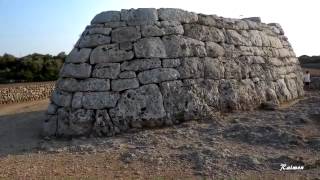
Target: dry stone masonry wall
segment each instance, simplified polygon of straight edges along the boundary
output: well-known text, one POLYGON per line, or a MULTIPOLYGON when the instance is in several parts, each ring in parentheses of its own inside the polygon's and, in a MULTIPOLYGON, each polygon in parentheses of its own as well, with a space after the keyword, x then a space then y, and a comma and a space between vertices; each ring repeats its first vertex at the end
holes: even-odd
POLYGON ((206 15, 189 12, 179 9, 160 9, 144 8, 116 11, 109 11, 100 13, 93 18, 91 25, 87 26, 78 42, 68 56, 62 69, 48 109, 48 118, 44 123, 45 134, 50 135, 73 136, 84 135, 111 136, 125 131, 131 128, 138 128, 170 125, 188 120, 208 117, 214 112, 226 112, 238 110, 248 110, 256 108, 266 102, 281 103, 295 99, 304 94, 301 78, 302 74, 298 61, 288 40, 279 24, 267 24, 261 23, 259 18, 236 19, 224 18, 213 15, 206 15))
POLYGON ((54 88, 55 82, 51 82, 23 83, 11 84, 5 85, 7 84, 0 85, 0 104, 20 103, 21 102, 32 101, 45 99, 51 96, 51 94, 54 88))

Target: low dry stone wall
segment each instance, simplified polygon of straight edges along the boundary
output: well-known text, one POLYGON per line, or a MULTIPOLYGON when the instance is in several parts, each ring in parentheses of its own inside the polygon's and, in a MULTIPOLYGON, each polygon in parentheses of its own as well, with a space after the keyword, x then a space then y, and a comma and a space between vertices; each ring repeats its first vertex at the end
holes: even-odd
POLYGON ((67 58, 63 67, 48 109, 48 118, 44 123, 44 130, 46 135, 76 136, 93 134, 99 136, 109 136, 126 131, 131 128, 138 128, 170 125, 188 120, 210 117, 214 112, 222 111, 227 112, 239 110, 249 110, 259 107, 262 103, 270 101, 274 103, 287 102, 304 95, 301 68, 291 46, 280 25, 275 23, 269 24, 261 23, 259 18, 236 19, 224 18, 213 15, 206 15, 189 12, 179 9, 159 9, 146 8, 103 12, 94 17, 67 58))
POLYGON ((42 82, 24 83, 10 84, 6 84, 0 85, 0 104, 21 103, 19 102, 32 101, 39 100, 48 98, 50 97, 55 85, 54 81, 50 82, 42 82))

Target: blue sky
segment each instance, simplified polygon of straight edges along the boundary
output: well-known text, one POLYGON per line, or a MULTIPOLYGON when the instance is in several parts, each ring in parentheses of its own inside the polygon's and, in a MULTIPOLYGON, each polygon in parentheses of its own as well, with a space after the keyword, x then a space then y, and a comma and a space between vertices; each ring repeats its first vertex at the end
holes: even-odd
POLYGON ((269 0, 262 1, 254 0, 198 0, 194 1, 180 0, 0 0, 0 54, 9 53, 17 56, 21 56, 35 52, 44 54, 48 53, 52 54, 56 54, 62 51, 69 52, 86 26, 97 13, 108 10, 117 10, 142 7, 156 7, 154 8, 167 7, 180 8, 199 13, 212 14, 216 14, 220 16, 239 18, 251 16, 260 16, 265 23, 277 22, 282 25, 297 54, 320 55, 320 50, 319 46, 320 38, 320 31, 318 7, 320 6, 317 0, 293 0, 289 1, 269 0))

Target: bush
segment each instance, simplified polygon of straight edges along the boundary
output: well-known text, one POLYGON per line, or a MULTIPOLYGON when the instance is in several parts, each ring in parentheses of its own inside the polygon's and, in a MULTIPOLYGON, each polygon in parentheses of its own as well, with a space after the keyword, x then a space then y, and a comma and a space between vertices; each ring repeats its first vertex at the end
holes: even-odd
POLYGON ((48 55, 43 55, 34 53, 21 58, 14 57, 13 55, 7 54, 0 56, 0 83, 17 82, 43 81, 48 81, 57 80, 60 69, 66 57, 65 53, 60 53, 56 56, 48 55))

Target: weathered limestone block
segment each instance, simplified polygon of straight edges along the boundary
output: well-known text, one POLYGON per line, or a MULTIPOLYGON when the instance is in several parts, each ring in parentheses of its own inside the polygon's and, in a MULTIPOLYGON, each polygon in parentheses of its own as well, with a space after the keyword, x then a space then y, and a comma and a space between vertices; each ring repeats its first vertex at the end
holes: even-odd
POLYGON ((81 109, 73 110, 62 108, 61 107, 58 111, 57 130, 57 135, 64 136, 81 136, 90 134, 92 130, 92 126, 94 119, 94 111, 92 110, 81 109))
POLYGON ((256 47, 252 47, 239 45, 241 46, 238 47, 240 51, 240 54, 243 56, 268 56, 272 57, 273 56, 272 53, 274 52, 270 51, 272 52, 268 51, 264 51, 267 49, 263 49, 256 47), (268 55, 268 53, 270 54, 271 52, 271 55, 268 55))
POLYGON ((120 27, 115 29, 114 29, 111 36, 112 38, 112 42, 117 42, 115 43, 131 41, 136 41, 136 40, 141 38, 140 29, 141 28, 133 27, 120 27))
POLYGON ((140 82, 140 83, 145 84, 158 83, 164 81, 176 80, 177 79, 181 76, 180 75, 178 71, 172 68, 157 68, 159 69, 154 69, 146 71, 144 71, 138 74, 138 78, 140 82))
POLYGON ((146 26, 142 26, 141 31, 142 36, 145 37, 161 36, 165 34, 163 30, 157 26, 155 25, 144 25, 146 26))
POLYGON ((71 107, 74 109, 78 109, 82 108, 82 104, 83 92, 77 92, 75 93, 74 94, 72 100, 71 107))
POLYGON ((163 59, 162 62, 162 67, 167 68, 174 68, 180 66, 181 62, 180 64, 180 59, 163 59))
POLYGON ((52 94, 51 101, 57 105, 59 106, 70 107, 71 104, 72 94, 65 92, 60 91, 58 90, 54 90, 52 94))
POLYGON ((165 58, 166 56, 165 46, 164 45, 162 41, 159 37, 150 37, 148 38, 144 38, 139 40, 135 43, 134 44, 134 49, 136 57, 141 58, 165 58))
POLYGON ((158 17, 157 10, 153 8, 139 8, 137 9, 121 10, 121 19, 122 21, 126 21, 128 24, 129 25, 151 25, 155 23, 158 19, 158 17))
POLYGON ((88 61, 90 56, 91 50, 90 48, 85 48, 77 49, 79 48, 74 48, 69 54, 66 59, 65 62, 68 63, 84 63, 88 61))
POLYGON ((204 73, 203 60, 197 57, 193 57, 195 58, 187 58, 181 59, 181 65, 176 69, 178 70, 180 74, 180 78, 182 79, 193 78, 202 78, 204 77, 204 73))
POLYGON ((165 36, 162 38, 165 48, 166 53, 168 58, 187 57, 195 56, 202 57, 206 56, 205 44, 203 42, 193 39, 187 37, 171 35, 172 36, 165 36))
POLYGON ((213 42, 207 42, 206 45, 207 56, 215 58, 215 57, 219 57, 224 56, 225 52, 224 48, 218 44, 213 42))
POLYGON ((109 45, 99 46, 94 49, 91 54, 90 59, 90 63, 93 64, 106 63, 117 62, 121 62, 123 61, 132 59, 134 57, 134 53, 132 51, 120 50, 117 44, 111 44, 109 45))
POLYGON ((216 26, 217 24, 216 20, 217 18, 216 16, 212 15, 210 15, 198 14, 198 23, 202 25, 211 26, 216 26))
POLYGON ((252 45, 250 41, 249 41, 236 31, 234 30, 227 30, 226 33, 226 41, 228 44, 241 45, 246 46, 250 46, 252 45))
POLYGON ((260 31, 256 30, 251 30, 247 33, 249 33, 249 39, 253 46, 261 46, 263 45, 263 41, 260 35, 260 31))
POLYGON ((215 107, 219 104, 218 100, 219 100, 218 92, 217 88, 219 84, 212 80, 194 79, 188 79, 183 82, 181 81, 170 81, 161 83, 161 92, 163 93, 164 105, 167 115, 166 123, 169 125, 171 123, 177 123, 182 122, 188 120, 201 118, 206 116, 207 110, 208 105, 215 107))
POLYGON ((57 85, 56 83, 57 89, 69 92, 75 92, 79 90, 79 84, 77 80, 73 78, 61 78, 57 80, 57 85))
POLYGON ((184 34, 184 30, 183 27, 180 22, 176 21, 161 21, 161 30, 162 30, 164 34, 162 35, 182 35, 184 34))
POLYGON ((67 78, 63 79, 59 79, 57 83, 57 87, 61 90, 70 92, 85 91, 106 91, 110 89, 110 83, 109 79, 102 79, 90 78, 83 80, 78 80, 71 78, 67 78))
POLYGON ((98 27, 90 27, 86 29, 84 33, 85 35, 100 34, 104 35, 109 36, 112 30, 112 28, 98 27))
POLYGON ((136 73, 133 71, 123 71, 125 72, 121 72, 119 75, 120 80, 121 79, 125 79, 134 78, 136 77, 136 73))
POLYGON ((80 109, 76 109, 78 110, 70 111, 69 116, 69 127, 71 132, 73 136, 87 135, 91 133, 94 120, 94 111, 92 110, 80 109))
POLYGON ((216 79, 214 80, 224 79, 224 68, 223 64, 219 59, 215 58, 216 59, 207 57, 204 60, 204 77, 207 79, 216 79))
POLYGON ((79 83, 79 91, 108 91, 110 88, 110 80, 108 79, 104 79, 88 78, 89 79, 81 80, 79 83))
POLYGON ((270 23, 268 24, 269 26, 274 32, 275 33, 279 35, 284 35, 284 32, 280 24, 276 23, 270 23))
POLYGON ((116 121, 112 120, 111 119, 109 115, 107 110, 97 110, 95 116, 95 121, 93 126, 93 130, 96 135, 101 136, 112 136, 120 132, 119 124, 116 121))
POLYGON ((282 48, 283 47, 281 42, 279 38, 271 36, 268 37, 270 42, 270 46, 274 48, 282 48))
POLYGON ((292 98, 297 98, 299 97, 297 88, 296 81, 295 79, 285 78, 285 82, 289 91, 290 91, 290 93, 292 96, 292 98))
POLYGON ((57 122, 56 134, 59 136, 71 136, 72 134, 72 133, 69 127, 70 122, 69 121, 69 110, 64 108, 59 108, 57 112, 58 113, 57 122))
POLYGON ((161 66, 161 60, 157 58, 153 58, 151 59, 138 59, 130 61, 127 61, 121 64, 121 70, 124 71, 124 70, 131 71, 142 71, 156 68, 160 68, 161 66))
POLYGON ((235 22, 235 24, 236 28, 234 29, 241 30, 249 30, 249 26, 247 22, 246 21, 239 19, 241 20, 236 19, 235 22))
POLYGON ((225 41, 225 37, 223 31, 217 28, 213 27, 206 26, 202 25, 194 24, 185 24, 184 27, 185 36, 192 37, 190 38, 196 39, 202 41, 220 42, 224 42, 225 41))
POLYGON ((187 89, 183 88, 183 84, 181 80, 178 80, 174 81, 169 81, 161 83, 160 87, 163 97, 163 102, 165 110, 167 114, 169 124, 172 124, 171 120, 175 123, 179 122, 179 120, 184 120, 184 113, 186 109, 187 99, 187 89), (174 102, 176 103, 171 103, 174 102))
POLYGON ((132 50, 133 48, 133 46, 132 42, 128 42, 127 40, 127 42, 123 42, 119 43, 119 46, 120 50, 132 50))
POLYGON ((139 87, 141 88, 126 91, 122 94, 117 106, 116 108, 110 109, 110 116, 113 121, 119 122, 119 126, 122 131, 127 130, 131 126, 136 127, 161 125, 162 123, 161 119, 165 117, 166 114, 163 105, 163 99, 160 91, 157 85, 153 84, 146 85, 139 87))
POLYGON ((91 24, 96 24, 110 22, 116 21, 120 21, 120 12, 118 11, 104 11, 106 12, 102 12, 96 15, 91 22, 91 24))
POLYGON ((122 21, 116 21, 112 22, 108 22, 104 23, 104 27, 110 28, 114 28, 123 27, 127 26, 127 23, 122 21))
POLYGON ((111 38, 108 36, 107 36, 100 34, 94 34, 90 35, 86 35, 80 39, 79 44, 79 48, 93 48, 101 45, 110 44, 111 38))
POLYGON ((278 79, 275 83, 275 92, 277 92, 277 96, 279 101, 282 102, 284 102, 290 100, 292 97, 290 91, 288 89, 284 79, 278 79))
POLYGON ((185 11, 180 9, 166 8, 160 8, 158 11, 159 15, 159 19, 163 21, 179 21, 183 23, 192 23, 197 22, 198 18, 197 14, 190 12, 185 11))
POLYGON ((60 76, 63 77, 80 78, 86 78, 90 77, 91 73, 91 65, 85 63, 77 64, 71 64, 65 63, 62 68, 60 72, 60 76))
POLYGON ((239 103, 239 93, 237 92, 239 88, 236 80, 229 79, 227 80, 221 80, 219 85, 220 99, 219 97, 220 106, 220 110, 223 111, 227 111, 227 112, 235 110, 239 110, 241 107, 239 103))
POLYGON ((120 64, 118 63, 100 63, 102 64, 97 64, 94 69, 92 75, 94 77, 101 78, 116 79, 120 72, 120 64))
POLYGON ((251 110, 257 107, 256 106, 257 101, 260 104, 265 101, 261 100, 260 102, 260 99, 262 99, 260 95, 259 97, 259 93, 256 92, 255 83, 257 83, 259 82, 254 80, 248 79, 245 79, 241 80, 238 87, 239 87, 238 91, 239 97, 240 110, 251 110))
POLYGON ((116 104, 119 98, 119 93, 113 92, 87 92, 83 94, 82 103, 83 107, 86 109, 101 109, 115 107, 116 104))
POLYGON ((114 91, 122 91, 124 90, 138 88, 139 86, 139 80, 138 82, 137 78, 132 78, 134 79, 124 79, 112 80, 111 83, 111 89, 114 91))
MULTIPOLYGON (((224 67, 224 75, 225 79, 240 79, 242 78, 241 67, 240 65, 239 67, 239 63, 231 60, 228 60, 224 67)), ((255 73, 261 73, 258 71, 253 70, 251 73, 249 71, 249 77, 255 77, 258 75, 255 73)), ((261 67, 259 66, 252 66, 255 67, 261 67)))

